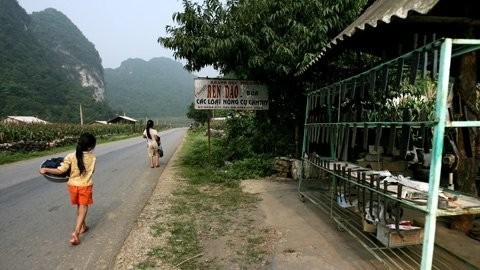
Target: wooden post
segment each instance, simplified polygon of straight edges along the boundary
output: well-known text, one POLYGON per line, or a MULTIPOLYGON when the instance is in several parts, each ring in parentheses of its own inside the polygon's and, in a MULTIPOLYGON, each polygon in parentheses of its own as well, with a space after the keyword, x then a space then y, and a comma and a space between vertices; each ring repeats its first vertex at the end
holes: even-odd
POLYGON ((207 126, 208 142, 208 163, 210 166, 211 162, 211 144, 210 140, 211 136, 210 127, 210 117, 208 117, 207 126))

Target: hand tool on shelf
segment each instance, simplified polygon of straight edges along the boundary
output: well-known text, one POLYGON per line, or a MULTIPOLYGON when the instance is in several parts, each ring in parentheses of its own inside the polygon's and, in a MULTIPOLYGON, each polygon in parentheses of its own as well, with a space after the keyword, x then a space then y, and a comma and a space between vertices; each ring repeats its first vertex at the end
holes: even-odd
MULTIPOLYGON (((362 181, 362 176, 361 172, 357 172, 356 177, 357 175, 356 180, 358 185, 356 185, 357 189, 358 206, 359 210, 360 208, 360 193, 361 195, 360 189, 362 188, 363 190, 363 187, 359 186, 363 184, 362 181)), ((361 202, 363 208, 364 210, 364 201, 361 202)), ((364 214, 364 211, 363 212, 364 214)))
MULTIPOLYGON (((384 199, 384 205, 383 210, 384 208, 383 215, 385 223, 386 224, 390 223, 387 217, 388 210, 387 212, 388 206, 388 200, 386 196, 382 199, 384 199)), ((383 184, 383 190, 384 194, 388 194, 388 181, 384 181, 383 184)))
POLYGON ((345 203, 349 203, 349 201, 347 199, 347 182, 349 182, 345 180, 346 170, 346 166, 342 166, 341 170, 341 174, 342 188, 341 194, 343 194, 343 197, 345 201, 345 203))
POLYGON ((334 183, 335 181, 334 188, 334 192, 335 196, 334 199, 338 200, 337 199, 337 198, 339 195, 338 187, 339 183, 338 179, 339 179, 336 175, 338 175, 339 171, 337 167, 337 164, 333 164, 334 170, 335 175, 334 176, 333 176, 335 180, 334 183))
POLYGON ((362 193, 363 210, 362 212, 365 216, 366 212, 366 196, 365 192, 366 186, 366 174, 367 173, 363 172, 361 174, 362 193))
POLYGON ((348 200, 351 206, 352 204, 353 206, 352 200, 353 202, 352 196, 353 198, 351 187, 351 182, 350 182, 352 179, 352 169, 350 168, 348 168, 347 171, 348 188, 348 200))
MULTIPOLYGON (((399 202, 395 202, 395 229, 399 236, 403 239, 404 237, 399 228, 399 224, 403 214, 403 210, 399 202)), ((397 188, 398 186, 397 193, 397 197, 398 199, 402 199, 402 191, 403 185, 399 183, 398 182, 397 188)))
POLYGON ((380 222, 381 212, 381 194, 380 181, 381 181, 380 177, 377 176, 376 179, 376 187, 377 195, 376 193, 377 199, 377 217, 380 222))
POLYGON ((371 217, 374 218, 373 211, 373 192, 375 179, 375 175, 373 174, 370 175, 369 184, 370 188, 369 193, 369 202, 370 207, 369 208, 369 212, 371 217))

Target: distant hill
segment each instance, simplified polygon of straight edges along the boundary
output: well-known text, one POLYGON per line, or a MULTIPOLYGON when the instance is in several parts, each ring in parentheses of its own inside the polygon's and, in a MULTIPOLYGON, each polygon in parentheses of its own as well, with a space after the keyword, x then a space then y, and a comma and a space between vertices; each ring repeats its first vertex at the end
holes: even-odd
POLYGON ((105 101, 103 71, 99 55, 92 43, 87 40, 81 32, 65 15, 53 9, 49 9, 28 15, 16 0, 0 0, 0 117, 11 115, 29 115, 55 122, 79 122, 78 106, 82 104, 85 121, 109 119, 114 114, 105 101))
POLYGON ((160 57, 146 61, 139 59, 129 59, 123 62, 119 68, 113 69, 105 69, 106 95, 108 104, 115 110, 128 113, 127 115, 139 118, 181 117, 186 115, 188 105, 193 101, 194 87, 194 79, 196 76, 184 70, 180 63, 168 58, 160 57))

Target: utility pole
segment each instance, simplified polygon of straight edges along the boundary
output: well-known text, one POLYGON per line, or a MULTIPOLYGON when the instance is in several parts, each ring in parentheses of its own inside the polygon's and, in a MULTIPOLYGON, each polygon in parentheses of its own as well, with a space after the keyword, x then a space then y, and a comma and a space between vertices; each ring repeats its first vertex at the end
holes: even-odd
POLYGON ((83 127, 83 117, 82 106, 80 103, 80 123, 83 127))

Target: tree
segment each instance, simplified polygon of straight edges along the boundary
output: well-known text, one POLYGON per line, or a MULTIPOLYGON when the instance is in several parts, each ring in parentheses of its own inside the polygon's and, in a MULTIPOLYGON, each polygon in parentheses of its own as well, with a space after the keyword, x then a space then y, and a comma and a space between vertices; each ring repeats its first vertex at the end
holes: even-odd
POLYGON ((187 116, 188 118, 200 123, 203 125, 211 118, 211 111, 209 110, 198 110, 194 108, 194 103, 191 103, 189 107, 188 106, 187 116))
MULTIPOLYGON (((259 124, 258 132, 276 132, 292 141, 299 138, 298 126, 302 125, 305 101, 303 81, 294 75, 301 67, 308 63, 318 54, 322 47, 346 25, 355 19, 366 1, 362 0, 325 0, 321 1, 305 0, 292 1, 288 0, 227 0, 224 6, 220 0, 206 0, 201 4, 188 0, 183 0, 184 11, 173 14, 173 18, 177 26, 166 26, 168 37, 160 37, 157 42, 174 51, 174 57, 187 60, 185 68, 190 71, 197 71, 209 64, 227 74, 232 74, 238 79, 258 80, 269 86, 270 110, 265 113, 260 112, 256 114, 263 119, 259 124)), ((264 149, 275 149, 267 144, 264 149)))

